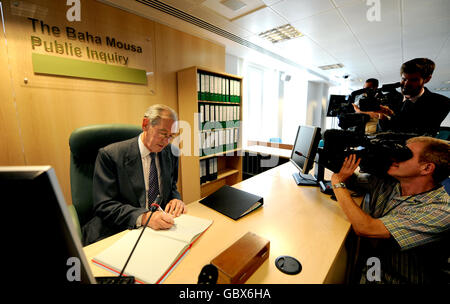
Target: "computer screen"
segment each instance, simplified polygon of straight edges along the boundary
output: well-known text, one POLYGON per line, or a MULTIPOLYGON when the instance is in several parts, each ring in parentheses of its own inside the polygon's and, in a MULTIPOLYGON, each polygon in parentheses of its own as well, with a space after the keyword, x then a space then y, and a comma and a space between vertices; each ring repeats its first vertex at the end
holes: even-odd
POLYGON ((294 174, 294 178, 298 185, 317 185, 317 181, 313 176, 308 174, 311 169, 312 169, 319 142, 321 138, 321 133, 320 135, 321 127, 308 126, 304 125, 305 126, 299 126, 291 155, 290 161, 298 168, 300 172, 294 174))
POLYGON ((0 191, 2 198, 3 212, 14 221, 8 231, 4 231, 2 243, 8 248, 7 268, 11 267, 11 272, 4 271, 5 275, 13 274, 20 277, 20 282, 28 284, 57 284, 96 283, 91 272, 82 248, 81 242, 72 220, 53 168, 49 166, 22 166, 20 167, 0 167, 0 191))
POLYGON ((327 112, 327 117, 336 117, 340 115, 340 114, 347 113, 347 112, 351 113, 353 112, 353 108, 347 100, 345 95, 330 95, 327 112))

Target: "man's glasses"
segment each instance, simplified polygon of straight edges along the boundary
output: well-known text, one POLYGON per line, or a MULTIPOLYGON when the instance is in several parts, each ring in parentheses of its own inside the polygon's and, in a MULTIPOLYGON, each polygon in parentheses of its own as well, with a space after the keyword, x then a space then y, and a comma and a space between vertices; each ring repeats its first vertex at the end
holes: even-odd
POLYGON ((168 132, 164 131, 158 130, 158 134, 161 139, 168 139, 170 141, 174 139, 174 138, 178 136, 178 133, 173 133, 169 134, 168 132))

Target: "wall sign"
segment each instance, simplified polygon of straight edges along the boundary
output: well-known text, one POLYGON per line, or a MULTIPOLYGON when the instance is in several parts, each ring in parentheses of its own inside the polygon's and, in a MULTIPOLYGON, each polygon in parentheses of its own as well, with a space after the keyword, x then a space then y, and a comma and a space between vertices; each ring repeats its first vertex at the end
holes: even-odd
POLYGON ((75 27, 71 26, 60 27, 35 18, 28 17, 29 25, 32 31, 30 38, 32 57, 33 69, 35 73, 76 77, 141 84, 147 84, 147 78, 145 70, 128 67, 131 56, 143 56, 143 47, 135 43, 120 40, 110 35, 99 35, 95 33, 87 31, 78 31, 75 27))

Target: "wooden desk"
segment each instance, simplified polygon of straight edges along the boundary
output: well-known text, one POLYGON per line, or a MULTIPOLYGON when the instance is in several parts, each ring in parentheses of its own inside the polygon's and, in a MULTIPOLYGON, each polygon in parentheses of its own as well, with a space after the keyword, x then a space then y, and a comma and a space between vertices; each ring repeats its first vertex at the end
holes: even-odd
MULTIPOLYGON (((338 204, 327 196, 321 193, 317 187, 300 187, 296 185, 291 175, 297 169, 290 163, 286 163, 235 185, 235 187, 264 197, 264 206, 236 221, 229 218, 197 202, 188 204, 188 213, 192 215, 213 220, 213 224, 194 245, 181 262, 166 279, 163 283, 196 283, 200 269, 247 232, 250 231, 270 240, 270 255, 267 261, 249 278, 248 283, 284 283, 336 283, 343 282, 345 272, 346 254, 343 244, 349 230, 350 224, 338 204), (284 274, 277 269, 274 263, 276 258, 281 255, 290 255, 297 258, 301 262, 303 269, 299 274, 293 276, 284 274)), ((97 254, 127 232, 124 232, 86 247, 85 252, 89 261, 97 254)), ((91 268, 95 276, 110 275, 110 273, 96 266, 91 263, 91 268)))

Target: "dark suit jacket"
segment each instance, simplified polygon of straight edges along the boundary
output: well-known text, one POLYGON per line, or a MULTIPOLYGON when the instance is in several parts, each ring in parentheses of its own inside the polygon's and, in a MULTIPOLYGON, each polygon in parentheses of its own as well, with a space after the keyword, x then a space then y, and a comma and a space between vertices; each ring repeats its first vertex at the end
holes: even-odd
MULTIPOLYGON (((96 161, 93 180, 93 200, 95 217, 82 228, 84 245, 94 242, 123 230, 135 228, 137 219, 140 215, 146 212, 145 205, 146 198, 145 193, 145 185, 141 157, 138 144, 139 136, 128 140, 112 144, 99 150, 96 161)), ((177 149, 169 144, 158 154, 162 188, 160 192, 162 199, 161 207, 164 208, 169 201, 174 198, 181 199, 176 185, 178 178, 178 157, 173 154, 171 149, 177 149)))
POLYGON ((427 134, 433 136, 435 136, 439 130, 440 125, 450 111, 450 99, 445 96, 430 92, 426 87, 424 94, 416 100, 416 101, 410 108, 401 110, 393 116, 391 120, 380 120, 379 124, 382 131, 388 131, 410 133, 416 133, 420 135, 427 134))

